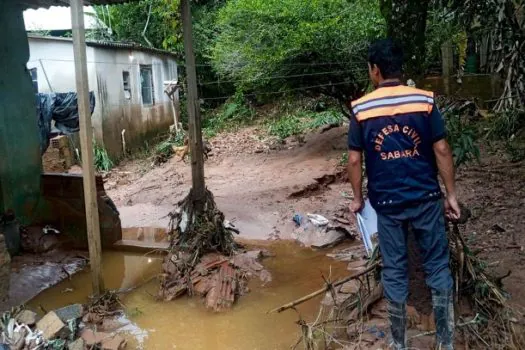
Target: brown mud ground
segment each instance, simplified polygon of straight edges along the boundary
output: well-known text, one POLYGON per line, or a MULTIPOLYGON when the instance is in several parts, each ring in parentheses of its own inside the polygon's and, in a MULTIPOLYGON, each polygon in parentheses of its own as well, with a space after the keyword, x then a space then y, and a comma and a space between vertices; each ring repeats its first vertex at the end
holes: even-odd
MULTIPOLYGON (((289 239, 295 225, 291 220, 294 213, 316 213, 331 218, 346 211, 349 200, 345 194, 352 194, 349 184, 338 180, 327 186, 321 186, 298 196, 290 197, 291 194, 316 183, 315 178, 334 174, 342 156, 346 151, 346 125, 323 132, 314 132, 306 136, 305 143, 287 142, 278 150, 272 150, 265 144, 263 132, 255 128, 245 128, 233 133, 224 133, 211 140, 213 155, 205 164, 206 185, 214 194, 219 207, 224 212, 227 219, 234 222, 241 232, 241 237, 249 239, 289 239)), ((497 275, 502 275, 512 269, 512 274, 502 282, 510 295, 515 306, 525 307, 525 271, 523 267, 525 262, 525 185, 525 163, 511 163, 505 160, 504 154, 493 154, 491 150, 482 147, 481 164, 472 164, 459 171, 457 176, 459 197, 472 211, 472 218, 463 231, 469 245, 473 251, 478 251, 497 275)), ((191 185, 190 165, 172 157, 167 163, 151 169, 151 161, 135 161, 124 163, 110 173, 106 180, 106 190, 120 210, 123 227, 166 226, 168 222, 166 215, 188 191, 191 185)))

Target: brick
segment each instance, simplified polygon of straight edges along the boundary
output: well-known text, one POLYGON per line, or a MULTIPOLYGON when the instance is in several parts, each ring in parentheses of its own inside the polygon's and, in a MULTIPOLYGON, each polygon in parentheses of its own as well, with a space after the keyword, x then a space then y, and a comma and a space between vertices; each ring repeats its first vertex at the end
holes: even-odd
POLYGON ((47 314, 40 320, 38 321, 36 326, 38 330, 40 330, 43 334, 44 339, 49 340, 56 338, 65 338, 69 334, 69 330, 64 323, 57 315, 53 310, 47 314))
POLYGON ((23 310, 17 314, 16 317, 17 322, 20 323, 25 324, 29 326, 32 326, 36 324, 37 316, 38 315, 34 312, 29 310, 23 310))

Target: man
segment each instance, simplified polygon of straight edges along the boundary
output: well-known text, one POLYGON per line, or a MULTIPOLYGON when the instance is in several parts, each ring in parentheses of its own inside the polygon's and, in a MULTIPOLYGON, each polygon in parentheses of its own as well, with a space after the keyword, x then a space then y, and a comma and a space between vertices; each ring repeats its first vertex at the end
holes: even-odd
POLYGON ((364 153, 368 185, 368 197, 378 216, 378 236, 383 265, 382 280, 388 305, 392 336, 391 349, 406 349, 406 303, 408 295, 408 276, 407 241, 408 227, 411 226, 422 254, 427 284, 431 289, 437 332, 438 349, 453 349, 454 316, 452 298, 453 282, 449 266, 448 244, 445 231, 444 212, 450 219, 458 219, 460 215, 455 189, 453 160, 449 145, 446 140, 444 121, 434 102, 433 93, 401 85, 403 57, 401 48, 389 38, 371 44, 368 55, 369 75, 376 90, 351 103, 352 114, 348 138, 349 156, 348 172, 354 195, 350 208, 354 214, 363 208, 362 179, 362 153, 364 153), (438 171, 445 185, 446 195, 444 202, 437 177, 438 171))

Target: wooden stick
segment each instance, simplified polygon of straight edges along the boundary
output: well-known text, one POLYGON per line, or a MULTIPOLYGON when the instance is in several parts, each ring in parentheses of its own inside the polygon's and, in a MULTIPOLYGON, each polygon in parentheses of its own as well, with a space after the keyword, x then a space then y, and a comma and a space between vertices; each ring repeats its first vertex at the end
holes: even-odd
MULTIPOLYGON (((282 306, 267 312, 268 314, 277 312, 278 313, 288 309, 292 308, 313 298, 329 290, 330 286, 325 284, 325 287, 314 292, 301 298, 286 304, 282 306)), ((379 262, 376 262, 364 270, 358 273, 354 274, 332 284, 331 287, 336 287, 341 285, 349 281, 360 277, 368 273, 373 270, 378 266, 379 266, 379 262)))
POLYGON ((102 273, 102 267, 100 227, 93 156, 93 146, 92 141, 93 133, 90 112, 89 93, 84 22, 83 2, 80 0, 70 0, 75 70, 77 96, 80 128, 79 132, 82 156, 83 180, 83 185, 87 230, 89 253, 93 292, 97 296, 102 295, 104 288, 102 273))

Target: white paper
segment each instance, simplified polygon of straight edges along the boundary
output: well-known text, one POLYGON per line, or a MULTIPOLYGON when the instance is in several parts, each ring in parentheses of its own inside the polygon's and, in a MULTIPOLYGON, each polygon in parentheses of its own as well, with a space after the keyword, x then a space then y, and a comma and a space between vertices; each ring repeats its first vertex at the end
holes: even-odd
POLYGON ((375 211, 367 199, 365 202, 364 208, 356 214, 357 220, 358 228, 361 234, 361 237, 368 255, 370 257, 374 249, 377 244, 377 215, 375 211))

